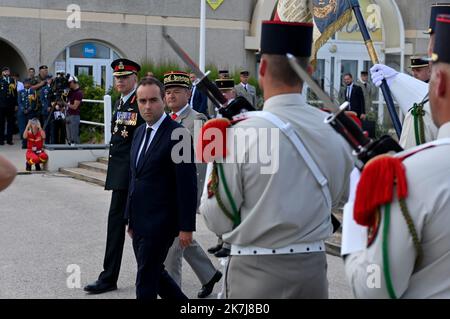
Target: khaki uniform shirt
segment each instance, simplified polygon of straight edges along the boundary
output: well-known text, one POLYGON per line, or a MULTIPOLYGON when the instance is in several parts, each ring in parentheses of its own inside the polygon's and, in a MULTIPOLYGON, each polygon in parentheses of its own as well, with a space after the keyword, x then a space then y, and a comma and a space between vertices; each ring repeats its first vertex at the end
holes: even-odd
MULTIPOLYGON (((406 203, 410 214, 413 220, 423 251, 422 261, 416 265, 416 251, 413 245, 413 241, 402 213, 397 199, 391 204, 390 225, 388 243, 389 267, 396 298, 450 298, 450 173, 450 162, 448 157, 450 153, 450 145, 441 145, 418 152, 403 161, 406 168, 408 192, 406 203)), ((383 257, 382 252, 384 224, 385 215, 383 210, 379 228, 376 238, 370 247, 362 251, 349 254, 345 260, 345 270, 355 296, 359 298, 389 298, 385 280, 386 273, 383 269, 383 257), (380 288, 373 287, 377 281, 380 288)), ((440 128, 438 139, 450 138, 450 122, 440 128)), ((415 149, 399 153, 399 156, 409 153, 415 149)))
POLYGON ((247 99, 247 100, 252 106, 256 108, 257 104, 256 97, 256 88, 253 86, 249 84, 246 85, 247 89, 247 91, 244 87, 242 83, 238 83, 240 84, 235 85, 236 96, 242 96, 247 99))
MULTIPOLYGON (((234 128, 241 141, 246 138, 244 134, 248 133, 249 143, 240 152, 237 145, 233 148, 240 159, 246 159, 246 163, 228 163, 229 159, 223 165, 225 177, 232 197, 240 213, 242 222, 234 230, 231 220, 227 218, 218 205, 215 195, 209 199, 206 187, 203 193, 200 210, 204 217, 208 228, 215 233, 223 236, 224 241, 232 244, 275 249, 293 244, 310 242, 327 239, 332 233, 330 210, 319 185, 291 142, 280 130, 264 119, 252 118, 237 123, 234 128), (251 158, 261 147, 265 149, 267 145, 262 138, 263 132, 258 129, 272 129, 267 136, 278 133, 280 142, 272 144, 271 152, 276 155, 266 159, 260 157, 251 163, 251 158), (261 174, 269 172, 270 160, 272 164, 272 174, 261 174), (253 129, 258 134, 250 134, 253 129)), ((324 175, 328 180, 333 206, 339 205, 342 198, 346 200, 350 172, 353 165, 353 161, 350 150, 343 138, 336 133, 331 127, 323 122, 327 114, 307 104, 303 96, 299 94, 286 94, 272 97, 265 102, 264 110, 273 113, 285 122, 289 122, 302 140, 324 175)), ((224 190, 223 181, 219 181, 219 192, 227 207, 231 212, 231 207, 224 190)))

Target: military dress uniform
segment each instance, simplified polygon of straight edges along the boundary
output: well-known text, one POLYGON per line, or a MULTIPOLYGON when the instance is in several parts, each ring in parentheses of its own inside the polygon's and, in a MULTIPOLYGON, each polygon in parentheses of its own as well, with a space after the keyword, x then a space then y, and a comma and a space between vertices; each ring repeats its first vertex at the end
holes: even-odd
MULTIPOLYGON (((403 73, 394 76, 388 83, 392 93, 400 108, 405 115, 405 118, 403 123, 402 132, 399 143, 405 149, 413 147, 436 139, 437 135, 437 129, 431 118, 431 113, 428 98, 428 84, 403 73)), ((429 26, 427 33, 433 36, 435 29, 437 15, 442 14, 450 14, 450 3, 445 3, 432 5, 429 26)), ((373 71, 376 65, 370 70, 373 71)))
POLYGON ((46 144, 50 144, 54 139, 52 135, 53 131, 53 122, 54 118, 50 114, 50 112, 52 105, 51 103, 54 101, 53 91, 50 85, 47 83, 40 91, 40 98, 39 98, 41 105, 41 122, 43 127, 46 123, 47 124, 45 128, 46 136, 46 144))
MULTIPOLYGON (((111 137, 108 162, 107 175, 105 185, 105 190, 112 190, 112 194, 108 220, 106 249, 103 267, 104 271, 99 275, 99 282, 115 286, 119 275, 122 257, 126 226, 126 221, 124 214, 127 198, 129 182, 130 153, 133 136, 135 131, 144 121, 139 113, 136 97, 136 89, 135 89, 126 96, 122 96, 116 103, 114 109, 111 126, 111 137)), ((129 60, 123 59, 119 59, 112 62, 111 66, 114 71, 114 76, 128 75, 133 73, 137 73, 140 69, 139 65, 129 60)))
MULTIPOLYGON (((236 95, 245 97, 250 104, 254 107, 256 108, 257 104, 256 97, 256 88, 250 84, 249 83, 245 84, 241 82, 234 87, 236 92, 236 95)), ((249 71, 243 71, 239 74, 248 76, 249 75, 249 71)))
POLYGON ((12 144, 14 122, 14 118, 15 108, 17 105, 17 93, 16 84, 15 80, 11 77, 1 77, 0 80, 0 144, 4 144, 5 140, 8 144, 12 144), (5 134, 5 122, 6 124, 6 137, 5 134))
MULTIPOLYGON (((203 286, 204 287, 209 284, 210 288, 204 288, 199 292, 198 297, 203 298, 210 294, 214 285, 222 276, 214 266, 198 242, 194 239, 188 247, 182 249, 179 242, 179 238, 177 236, 169 250, 164 264, 169 274, 180 287, 182 282, 182 257, 187 261, 203 286)), ((199 129, 207 121, 207 117, 203 114, 196 111, 188 104, 176 113, 170 113, 172 119, 182 125, 188 130, 192 137, 196 137, 195 129, 199 129), (202 124, 196 128, 199 123, 202 124)), ((190 82, 189 75, 183 72, 167 72, 164 77, 164 84, 165 88, 176 87, 181 87, 189 89, 190 82)), ((205 163, 199 163, 195 165, 197 169, 198 201, 198 206, 200 203, 200 199, 203 188, 206 169, 205 163)))
MULTIPOLYGON (((450 224, 450 162, 447 157, 450 152, 450 121, 440 126, 436 140, 392 156, 377 157, 366 165, 357 184, 355 201, 349 205, 353 206, 353 218, 355 222, 367 228, 367 246, 350 252, 345 258, 345 270, 356 298, 450 298, 450 279, 448 275, 450 267, 450 233, 448 225, 450 224), (374 184, 381 185, 390 199, 372 189, 374 184)), ((437 39, 433 54, 434 63, 444 63, 450 66, 450 51, 445 43, 450 35, 450 14, 438 20, 436 35, 437 39)), ((450 109, 450 104, 447 100, 444 106, 450 109)), ((447 82, 447 94, 450 87, 447 82)))
MULTIPOLYGON (((209 248, 208 247, 208 252, 219 258, 221 258, 229 256, 231 245, 228 243, 223 241, 222 236, 219 235, 217 245, 209 248)), ((235 87, 235 83, 233 79, 231 79, 224 74, 228 74, 228 71, 222 70, 222 76, 219 70, 219 79, 216 79, 215 82, 216 85, 222 93, 231 90, 235 87)), ((222 114, 220 114, 218 108, 216 111, 217 115, 215 116, 218 118, 222 118, 222 114)), ((231 103, 233 100, 231 99, 227 101, 227 104, 231 103)))
POLYGON ((31 119, 37 117, 38 117, 37 100, 37 95, 35 91, 33 89, 29 88, 30 89, 25 89, 19 92, 18 97, 18 102, 19 110, 23 115, 24 113, 25 123, 26 123, 31 119))
MULTIPOLYGON (((327 267, 324 240, 332 234, 331 209, 339 204, 346 195, 349 174, 353 164, 350 151, 343 139, 334 132, 332 128, 323 123, 326 114, 309 105, 301 94, 279 94, 265 101, 264 112, 248 112, 245 119, 235 124, 232 128, 241 130, 270 129, 269 137, 278 132, 279 149, 271 148, 271 167, 259 159, 253 164, 249 157, 262 146, 267 146, 267 140, 260 134, 250 135, 248 144, 238 153, 236 145, 230 144, 233 137, 227 136, 227 150, 221 150, 222 154, 233 153, 238 157, 222 160, 214 157, 218 162, 208 164, 209 182, 202 196, 200 211, 204 216, 207 227, 232 245, 225 278, 225 292, 227 298, 328 298, 327 267), (302 142, 311 158, 307 160, 299 153, 289 137, 276 125, 265 117, 251 114, 268 114, 269 119, 274 116, 284 123, 289 123, 294 133, 302 142), (316 174, 322 174, 321 184, 316 178, 316 174)), ((261 53, 284 55, 288 52, 301 57, 310 57, 312 42, 312 24, 262 23, 261 53), (306 40, 302 42, 292 41, 293 38, 306 40)), ((207 121, 204 131, 211 125, 207 121)), ((213 121, 228 121, 222 119, 213 121)))
POLYGON ((402 130, 399 143, 405 150, 413 147, 436 139, 437 133, 437 129, 432 120, 430 107, 428 99, 428 84, 409 75, 400 73, 392 81, 389 86, 394 97, 405 116, 403 123, 402 130))

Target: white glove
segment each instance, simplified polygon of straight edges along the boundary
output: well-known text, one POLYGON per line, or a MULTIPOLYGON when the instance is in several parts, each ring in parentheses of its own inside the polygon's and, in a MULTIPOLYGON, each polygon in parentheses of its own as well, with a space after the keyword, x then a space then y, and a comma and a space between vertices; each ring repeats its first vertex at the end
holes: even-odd
POLYGON ((385 65, 381 64, 376 64, 370 69, 372 81, 377 87, 380 87, 383 79, 387 79, 386 80, 389 86, 394 78, 400 73, 395 70, 385 65))

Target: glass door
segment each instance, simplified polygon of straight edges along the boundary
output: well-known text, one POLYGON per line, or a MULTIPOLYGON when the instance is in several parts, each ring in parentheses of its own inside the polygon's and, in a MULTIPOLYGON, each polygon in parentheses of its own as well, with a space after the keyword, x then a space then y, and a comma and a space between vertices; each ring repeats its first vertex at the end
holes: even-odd
POLYGON ((94 84, 102 87, 107 91, 113 84, 112 70, 110 66, 110 60, 96 59, 83 59, 71 58, 68 67, 68 73, 78 76, 84 74, 92 76, 94 80, 94 84))

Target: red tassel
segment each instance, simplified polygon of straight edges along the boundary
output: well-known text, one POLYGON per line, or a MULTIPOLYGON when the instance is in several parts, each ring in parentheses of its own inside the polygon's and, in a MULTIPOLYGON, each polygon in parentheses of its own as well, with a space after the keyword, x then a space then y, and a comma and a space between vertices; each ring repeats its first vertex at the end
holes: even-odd
POLYGON ((372 226, 375 221, 375 213, 377 208, 382 205, 392 202, 393 198, 394 185, 396 185, 397 191, 397 198, 402 199, 406 198, 408 194, 405 168, 401 160, 397 158, 389 156, 379 156, 367 163, 363 171, 357 188, 354 209, 354 218, 357 223, 364 226, 372 226))
POLYGON ((219 118, 217 119, 212 119, 206 122, 201 129, 199 136, 197 145, 196 150, 196 156, 198 160, 205 163, 212 162, 218 158, 225 158, 227 153, 226 145, 227 141, 226 137, 227 133, 227 128, 231 127, 231 123, 228 119, 224 118, 219 118))

